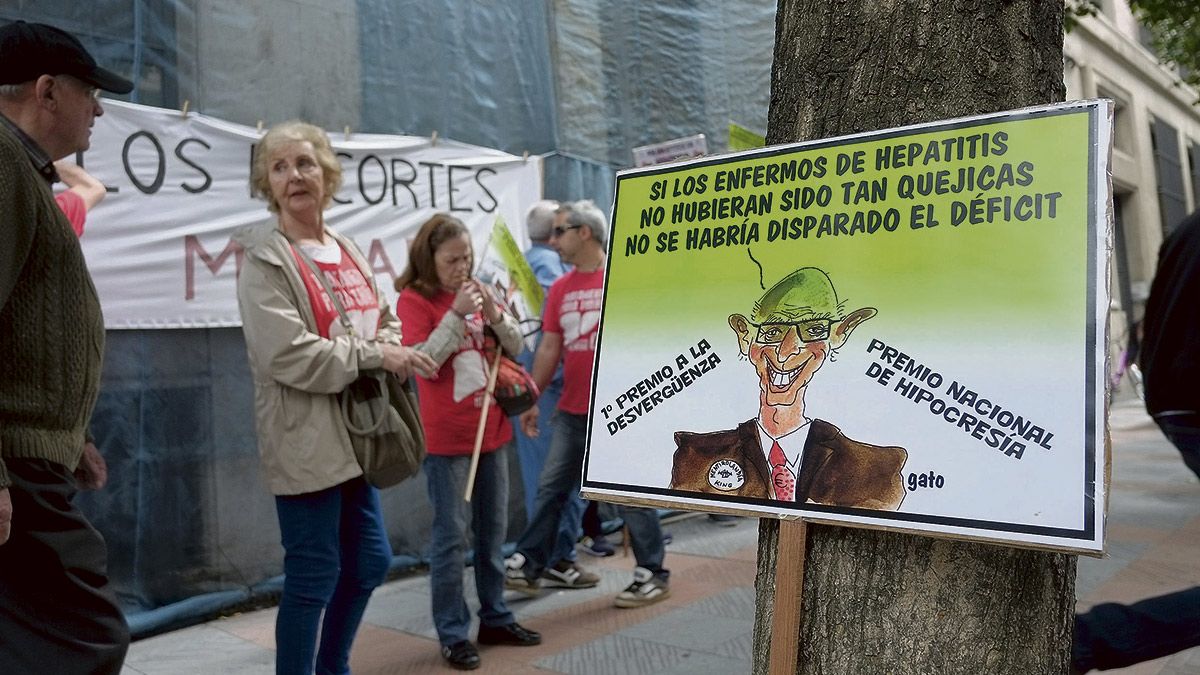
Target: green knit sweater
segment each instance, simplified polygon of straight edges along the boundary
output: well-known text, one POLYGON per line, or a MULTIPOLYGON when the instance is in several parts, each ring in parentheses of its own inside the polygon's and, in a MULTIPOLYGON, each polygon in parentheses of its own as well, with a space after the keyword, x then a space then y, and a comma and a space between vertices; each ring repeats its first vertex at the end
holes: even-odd
POLYGON ((74 469, 82 451, 84 435, 98 392, 104 337, 103 321, 98 299, 77 238, 58 206, 45 180, 37 173, 22 145, 9 130, 0 124, 0 489, 11 484, 4 461, 9 458, 43 458, 74 469))

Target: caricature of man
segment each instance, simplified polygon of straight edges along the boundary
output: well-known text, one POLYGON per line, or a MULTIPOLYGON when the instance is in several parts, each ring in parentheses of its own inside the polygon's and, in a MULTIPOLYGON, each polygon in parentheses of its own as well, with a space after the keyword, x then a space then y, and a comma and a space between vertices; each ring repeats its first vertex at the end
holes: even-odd
POLYGON ((742 355, 748 358, 759 376, 760 398, 759 415, 734 429, 707 433, 676 432, 671 489, 847 507, 895 510, 905 495, 900 471, 908 456, 903 448, 868 445, 848 438, 833 424, 806 416, 805 395, 815 374, 858 325, 877 314, 874 308, 862 308, 845 315, 830 278, 820 269, 808 267, 793 271, 764 293, 749 318, 735 313, 728 320, 737 337, 742 355))

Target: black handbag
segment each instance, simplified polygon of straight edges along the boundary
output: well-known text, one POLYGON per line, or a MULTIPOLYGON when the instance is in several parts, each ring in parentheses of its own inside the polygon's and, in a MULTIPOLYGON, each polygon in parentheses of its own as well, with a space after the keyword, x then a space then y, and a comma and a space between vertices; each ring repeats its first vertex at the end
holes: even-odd
MULTIPOLYGON (((360 376, 338 395, 342 414, 356 458, 368 483, 379 489, 393 486, 417 473, 426 454, 425 438, 415 395, 406 381, 383 369, 360 371, 360 376)), ((337 310, 344 329, 352 335, 354 331, 344 307, 325 276, 306 253, 294 246, 298 255, 315 275, 337 310)))

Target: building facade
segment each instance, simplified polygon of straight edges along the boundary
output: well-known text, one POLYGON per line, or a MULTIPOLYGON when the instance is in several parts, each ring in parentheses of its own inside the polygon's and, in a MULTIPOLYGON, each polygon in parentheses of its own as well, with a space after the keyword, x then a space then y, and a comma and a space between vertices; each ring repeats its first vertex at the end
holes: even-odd
POLYGON ((1114 221, 1111 287, 1114 306, 1110 321, 1114 352, 1125 346, 1122 338, 1140 317, 1156 265, 1158 249, 1165 234, 1200 204, 1200 94, 1182 83, 1175 70, 1160 63, 1148 45, 1148 35, 1124 0, 1103 0, 1099 13, 1083 19, 1064 37, 1065 77, 1068 99, 1108 98, 1114 102, 1112 169, 1114 221))

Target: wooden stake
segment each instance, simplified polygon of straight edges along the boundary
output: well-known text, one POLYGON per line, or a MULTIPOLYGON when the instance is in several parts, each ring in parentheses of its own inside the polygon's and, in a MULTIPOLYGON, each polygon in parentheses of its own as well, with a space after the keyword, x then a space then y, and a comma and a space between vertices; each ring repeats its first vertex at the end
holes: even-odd
POLYGON ((770 648, 769 675, 794 675, 797 671, 801 623, 803 580, 806 546, 806 524, 800 520, 780 521, 776 562, 774 606, 770 648))
POLYGON ((497 345, 496 356, 489 372, 484 401, 477 430, 464 496, 465 502, 470 502, 473 490, 488 415, 497 377, 501 355, 501 348, 497 345))

